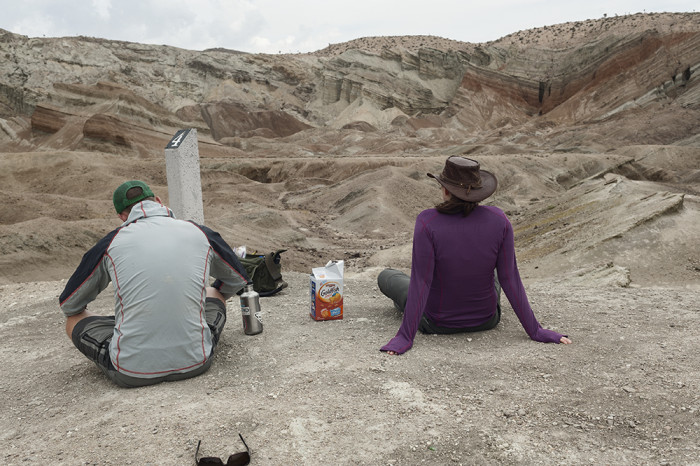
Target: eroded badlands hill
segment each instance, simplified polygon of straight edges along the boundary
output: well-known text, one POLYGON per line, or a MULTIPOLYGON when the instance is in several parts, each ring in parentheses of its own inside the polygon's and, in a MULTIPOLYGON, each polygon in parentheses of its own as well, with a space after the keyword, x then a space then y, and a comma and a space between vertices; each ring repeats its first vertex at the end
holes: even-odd
POLYGON ((109 201, 111 191, 124 178, 145 178, 167 199, 163 147, 178 128, 191 127, 198 129, 206 220, 233 244, 245 244, 251 249, 288 248, 286 267, 301 271, 332 258, 346 258, 352 271, 388 265, 408 267, 413 218, 437 200, 437 190, 424 173, 439 169, 448 154, 469 154, 500 177, 499 191, 491 201, 506 210, 516 226, 516 242, 528 276, 578 280, 581 276, 609 283, 698 283, 698 184, 700 169, 700 13, 628 16, 565 24, 516 33, 491 43, 468 44, 430 36, 363 38, 306 55, 259 55, 215 48, 203 52, 90 38, 33 39, 0 30, 0 192, 7 201, 0 208, 0 282, 62 278, 75 266, 85 248, 116 225, 109 201))

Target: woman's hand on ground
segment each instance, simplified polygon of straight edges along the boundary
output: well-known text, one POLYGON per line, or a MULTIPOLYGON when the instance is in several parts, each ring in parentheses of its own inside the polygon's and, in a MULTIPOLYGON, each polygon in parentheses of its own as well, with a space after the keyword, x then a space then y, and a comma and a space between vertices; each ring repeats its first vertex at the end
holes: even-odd
POLYGON ((392 355, 398 355, 400 354, 393 351, 387 351, 387 354, 392 355))
POLYGON ((573 341, 563 335, 560 339, 560 343, 565 344, 571 344, 572 342, 573 341))

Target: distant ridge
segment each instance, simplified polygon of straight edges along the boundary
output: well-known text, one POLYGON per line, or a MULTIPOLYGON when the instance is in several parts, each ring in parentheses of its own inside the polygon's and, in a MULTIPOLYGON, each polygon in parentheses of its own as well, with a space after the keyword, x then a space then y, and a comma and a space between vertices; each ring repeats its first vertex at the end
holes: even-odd
POLYGON ((410 35, 406 36, 376 36, 360 38, 337 44, 330 44, 326 47, 320 50, 308 54, 310 55, 327 57, 339 55, 348 50, 354 49, 376 54, 380 54, 383 49, 404 49, 412 52, 416 52, 423 48, 433 48, 439 50, 470 50, 474 48, 475 44, 455 40, 431 35, 410 35))
POLYGON ((573 21, 513 32, 497 40, 483 43, 472 43, 431 35, 379 36, 363 37, 340 43, 330 44, 322 49, 306 54, 321 57, 337 56, 348 50, 354 49, 373 54, 380 54, 383 49, 404 49, 415 53, 422 48, 433 48, 439 50, 470 51, 481 45, 512 46, 522 46, 552 49, 570 48, 580 45, 582 41, 587 42, 613 29, 619 35, 638 32, 652 27, 660 33, 672 33, 696 31, 700 18, 700 13, 693 12, 681 13, 672 13, 638 13, 630 15, 616 15, 578 21, 573 21))

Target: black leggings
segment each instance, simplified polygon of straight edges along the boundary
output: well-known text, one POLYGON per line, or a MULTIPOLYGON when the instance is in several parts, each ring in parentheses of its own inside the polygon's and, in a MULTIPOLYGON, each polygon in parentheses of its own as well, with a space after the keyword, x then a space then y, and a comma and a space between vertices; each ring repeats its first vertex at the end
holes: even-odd
MULTIPOLYGON (((406 303, 410 281, 410 277, 404 273, 394 269, 389 268, 382 271, 378 277, 378 285, 382 293, 393 301, 396 309, 403 313, 406 303)), ((423 333, 434 334, 450 334, 468 332, 475 332, 489 330, 495 327, 499 323, 501 316, 500 296, 501 292, 501 288, 496 276, 495 279, 495 286, 498 298, 497 303, 497 311, 489 321, 474 327, 454 328, 438 326, 424 314, 421 319, 418 329, 423 333)))

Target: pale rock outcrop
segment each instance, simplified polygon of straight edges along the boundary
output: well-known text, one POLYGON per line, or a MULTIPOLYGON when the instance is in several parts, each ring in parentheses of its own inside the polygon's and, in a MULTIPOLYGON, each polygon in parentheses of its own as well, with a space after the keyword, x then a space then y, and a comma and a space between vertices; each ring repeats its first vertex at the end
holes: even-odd
POLYGON ((363 38, 308 54, 266 55, 219 49, 196 51, 91 38, 30 38, 0 30, 0 191, 9 202, 0 205, 0 280, 35 280, 43 270, 55 279, 66 275, 99 234, 115 228, 109 200, 113 188, 126 177, 142 177, 168 202, 163 149, 178 128, 197 128, 206 219, 231 242, 265 250, 283 245, 288 266, 303 272, 332 258, 347 257, 349 268, 409 266, 412 222, 420 211, 433 205, 440 193, 425 173, 439 171, 449 155, 466 155, 480 160, 485 168, 498 174, 499 190, 487 201, 502 208, 514 224, 519 257, 529 277, 548 279, 583 269, 579 283, 607 280, 624 284, 625 269, 633 283, 688 281, 699 269, 698 200, 700 128, 700 13, 625 16, 558 25, 518 32, 487 44, 469 44, 428 36, 363 38))
MULTIPOLYGON (((382 130, 389 130, 397 117, 423 118, 427 115, 441 115, 442 121, 431 120, 430 126, 454 130, 489 141, 489 132, 498 129, 499 137, 521 139, 518 134, 532 132, 531 143, 542 144, 542 136, 556 135, 561 147, 581 147, 581 141, 569 127, 591 122, 607 128, 612 120, 633 118, 637 109, 650 107, 665 121, 676 117, 679 105, 684 123, 673 136, 663 136, 652 121, 643 129, 650 143, 675 141, 700 122, 694 109, 699 103, 700 33, 696 13, 680 14, 638 15, 558 25, 518 33, 487 44, 468 44, 427 36, 359 39, 346 44, 334 44, 314 54, 278 55, 257 55, 222 49, 195 51, 83 37, 50 39, 31 38, 0 31, 0 52, 7 58, 0 63, 0 111, 6 117, 17 115, 31 116, 36 106, 56 107, 90 117, 77 109, 99 101, 116 100, 116 106, 101 111, 137 119, 140 126, 180 126, 187 122, 212 134, 215 138, 257 136, 281 137, 309 127, 339 128, 354 121, 363 121, 382 130), (205 113, 217 106, 241 109, 231 114, 241 121, 212 123, 205 113), (539 120, 545 121, 547 132, 538 131, 539 120)), ((632 135, 619 133, 607 136, 629 144, 632 135)), ((46 115, 37 115, 38 131, 46 124, 46 115)), ((418 120, 410 129, 426 126, 418 120)))

